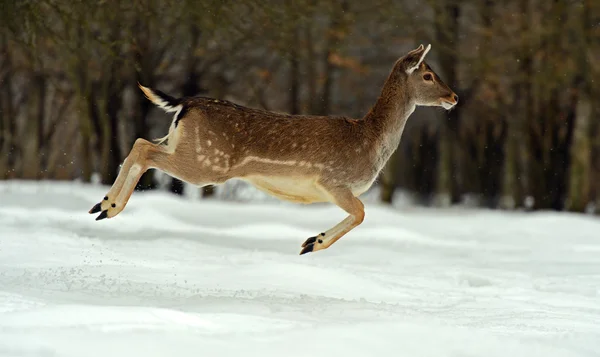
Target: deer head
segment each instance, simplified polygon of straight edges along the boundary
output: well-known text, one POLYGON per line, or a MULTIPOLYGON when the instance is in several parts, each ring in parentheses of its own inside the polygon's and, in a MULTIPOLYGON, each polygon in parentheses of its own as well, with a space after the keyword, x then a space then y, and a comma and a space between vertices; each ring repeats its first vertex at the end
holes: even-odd
POLYGON ((448 110, 454 107, 458 102, 458 97, 423 60, 431 48, 431 44, 426 47, 421 45, 416 49, 411 51, 406 55, 398 60, 394 69, 400 75, 405 77, 405 85, 412 95, 416 105, 425 106, 440 106, 448 110))

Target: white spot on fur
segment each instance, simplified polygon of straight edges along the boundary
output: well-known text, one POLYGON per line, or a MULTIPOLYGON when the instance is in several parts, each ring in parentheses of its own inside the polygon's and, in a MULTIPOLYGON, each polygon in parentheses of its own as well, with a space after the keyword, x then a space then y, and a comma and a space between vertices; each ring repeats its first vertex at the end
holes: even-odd
POLYGON ((197 158, 198 161, 200 162, 204 160, 205 159, 205 155, 198 155, 197 158))
MULTIPOLYGON (((230 166, 229 159, 229 155, 226 155, 225 153, 222 166, 214 165, 210 168, 214 171, 218 171, 223 173, 227 173, 229 170, 230 166)), ((221 159, 217 158, 215 159, 214 160, 215 165, 216 164, 220 162, 220 160, 221 159)))
POLYGON ((207 145, 210 147, 212 144, 211 140, 207 140, 207 145))
POLYGON ((297 144, 298 143, 292 143, 292 148, 296 148, 297 144))

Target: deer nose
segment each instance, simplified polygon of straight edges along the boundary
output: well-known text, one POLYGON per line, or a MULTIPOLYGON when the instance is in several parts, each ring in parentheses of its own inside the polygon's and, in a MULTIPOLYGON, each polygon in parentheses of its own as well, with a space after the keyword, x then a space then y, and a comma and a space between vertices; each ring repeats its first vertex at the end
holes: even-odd
POLYGON ((458 103, 458 99, 459 99, 457 95, 455 94, 454 93, 453 98, 456 103, 458 103))

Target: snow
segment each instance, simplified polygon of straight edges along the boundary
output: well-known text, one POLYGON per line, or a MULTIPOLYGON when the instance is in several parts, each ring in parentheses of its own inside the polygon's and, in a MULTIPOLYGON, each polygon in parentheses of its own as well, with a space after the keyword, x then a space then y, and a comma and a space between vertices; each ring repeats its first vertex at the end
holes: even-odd
POLYGON ((373 202, 366 204, 366 221, 327 250, 300 256, 300 244, 308 237, 327 229, 346 215, 333 205, 298 205, 274 202, 235 202, 220 200, 191 200, 160 192, 134 193, 125 211, 115 218, 97 222, 86 211, 106 194, 107 187, 70 183, 8 181, 0 183, 0 356, 469 356, 600 356, 600 219, 590 216, 561 213, 526 213, 465 209, 388 208, 373 202))

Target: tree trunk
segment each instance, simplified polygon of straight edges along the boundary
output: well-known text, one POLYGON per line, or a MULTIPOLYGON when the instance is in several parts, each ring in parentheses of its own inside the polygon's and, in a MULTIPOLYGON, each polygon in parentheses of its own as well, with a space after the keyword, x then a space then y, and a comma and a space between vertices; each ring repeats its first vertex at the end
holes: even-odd
POLYGON ((579 101, 574 103, 576 115, 575 122, 574 143, 571 153, 572 166, 570 172, 567 209, 571 211, 584 212, 591 200, 592 184, 592 155, 593 151, 590 134, 593 128, 591 122, 596 121, 592 118, 594 107, 591 100, 592 84, 590 73, 591 69, 588 60, 588 52, 593 40, 592 28, 592 15, 591 0, 584 0, 580 15, 581 19, 581 40, 578 53, 578 80, 579 101))
POLYGON ((295 42, 296 43, 298 39, 297 33, 294 29, 294 33, 293 37, 294 43, 291 44, 291 51, 289 60, 290 68, 289 101, 289 114, 295 115, 300 113, 300 76, 299 69, 300 61, 298 57, 299 55, 295 42))
POLYGON ((2 154, 0 156, 0 177, 7 179, 15 178, 15 167, 18 148, 16 145, 16 121, 13 103, 12 84, 12 74, 8 49, 4 46, 3 51, 6 57, 5 60, 9 69, 6 73, 0 90, 0 149, 2 154))
POLYGON ((307 80, 308 102, 308 110, 310 114, 316 113, 317 97, 317 71, 315 67, 315 55, 314 42, 312 38, 311 27, 307 26, 305 29, 305 37, 307 52, 307 56, 308 60, 306 62, 307 80))
POLYGON ((396 172, 398 161, 399 152, 397 149, 392 155, 384 167, 382 171, 380 176, 381 182, 380 195, 380 199, 383 203, 392 204, 393 198, 394 193, 396 185, 396 172))
MULTIPOLYGON (((476 125, 481 125, 481 136, 483 145, 479 147, 481 160, 478 169, 479 187, 484 206, 490 208, 495 208, 502 193, 502 170, 505 158, 504 149, 506 139, 507 125, 504 115, 493 108, 488 108, 490 114, 487 120, 478 120, 476 125)), ((493 43, 492 32, 493 34, 492 21, 494 10, 494 1, 490 0, 485 0, 482 5, 481 12, 483 23, 483 35, 480 50, 480 61, 483 65, 480 69, 481 71, 480 78, 486 78, 488 74, 494 72, 492 47, 493 43)), ((486 85, 490 86, 493 92, 498 93, 502 93, 496 80, 490 80, 486 85)), ((498 102, 502 102, 499 94, 496 100, 498 102)))
POLYGON ((109 153, 106 165, 105 173, 103 176, 103 183, 108 184, 112 184, 118 174, 119 166, 122 159, 122 155, 121 153, 118 126, 119 122, 118 115, 118 111, 122 104, 122 96, 121 92, 113 89, 110 93, 107 111, 110 122, 110 131, 111 133, 109 145, 109 153))
POLYGON ((552 167, 557 171, 553 176, 555 181, 551 206, 552 209, 559 211, 564 209, 568 191, 569 183, 569 173, 571 166, 571 152, 573 145, 577 114, 577 104, 579 100, 579 93, 576 83, 569 89, 569 103, 566 110, 559 119, 560 121, 554 133, 555 137, 556 145, 552 151, 554 158, 552 167))
POLYGON ((440 135, 438 147, 438 159, 437 176, 438 174, 437 183, 437 204, 443 206, 447 206, 453 203, 454 201, 452 194, 453 190, 453 168, 450 135, 449 133, 450 129, 447 123, 442 123, 440 130, 440 135))
POLYGON ((36 138, 37 146, 36 150, 37 158, 37 173, 36 178, 41 179, 45 177, 45 164, 47 161, 46 154, 44 147, 48 144, 44 142, 45 137, 44 133, 44 129, 46 109, 46 103, 47 81, 45 75, 40 73, 41 74, 36 75, 35 82, 38 100, 38 105, 36 117, 36 138))
POLYGON ((102 88, 97 98, 95 98, 96 103, 91 105, 98 110, 95 116, 98 121, 99 131, 98 150, 100 153, 100 171, 102 184, 107 185, 113 184, 118 173, 118 169, 121 159, 118 136, 118 114, 122 104, 121 94, 117 83, 115 63, 112 69, 107 72, 102 80, 102 88))
POLYGON ((101 79, 101 96, 100 98, 103 102, 97 107, 100 112, 98 116, 102 121, 100 125, 101 140, 99 141, 101 183, 105 185, 112 185, 118 174, 119 165, 122 160, 119 143, 118 116, 123 104, 122 93, 124 86, 119 77, 119 68, 124 64, 120 56, 121 52, 117 45, 120 31, 119 22, 114 18, 110 18, 108 26, 109 32, 108 34, 111 45, 110 49, 112 53, 108 55, 106 62, 107 66, 101 79))
POLYGON ((567 82, 564 73, 566 69, 563 62, 551 60, 569 54, 562 48, 564 33, 563 28, 567 13, 566 1, 562 0, 554 0, 551 4, 549 13, 544 17, 546 26, 553 31, 542 37, 540 67, 538 72, 532 71, 539 77, 538 104, 539 111, 530 117, 528 130, 530 158, 529 163, 529 187, 535 202, 534 209, 544 209, 563 210, 568 184, 568 178, 567 174, 570 164, 569 150, 572 140, 576 114, 573 95, 576 94, 572 83, 567 82), (561 108, 561 95, 565 92, 570 94, 567 110, 561 108))
MULTIPOLYGON (((507 138, 504 149, 505 157, 503 168, 502 195, 500 207, 506 209, 514 209, 520 206, 523 202, 519 171, 518 159, 519 151, 519 129, 516 120, 518 118, 509 118, 507 138)), ((520 113, 517 109, 516 113, 520 113)))
MULTIPOLYGON (((93 139, 93 130, 90 115, 91 111, 89 105, 88 99, 92 94, 91 80, 89 79, 88 64, 85 51, 82 50, 74 59, 73 68, 74 66, 74 75, 76 86, 77 105, 79 110, 78 116, 78 121, 80 133, 80 150, 81 180, 84 182, 91 182, 93 168, 92 166, 93 160, 91 144, 93 139)), ((87 49, 87 33, 84 26, 82 17, 77 27, 75 40, 78 48, 87 49)))
MULTIPOLYGON (((595 213, 600 215, 600 126, 598 122, 600 117, 600 105, 592 101, 592 107, 591 112, 592 119, 590 123, 590 127, 588 139, 590 141, 591 151, 591 166, 589 178, 590 183, 590 201, 595 204, 595 213)), ((591 94, 591 98, 598 98, 600 95, 600 91, 592 89, 591 94)))
POLYGON ((498 204, 501 193, 502 181, 502 168, 505 160, 504 149, 506 138, 507 126, 503 118, 497 117, 491 122, 486 123, 485 133, 484 131, 486 145, 483 149, 483 155, 484 159, 481 166, 480 173, 482 180, 482 188, 483 206, 490 208, 495 208, 498 204))
POLYGON ((320 101, 315 114, 322 115, 328 115, 331 111, 331 103, 335 73, 338 68, 331 62, 331 56, 338 51, 341 42, 346 33, 347 20, 345 14, 348 8, 348 1, 342 0, 340 3, 334 2, 335 7, 332 11, 330 18, 330 25, 327 32, 326 39, 326 47, 323 53, 322 59, 324 70, 323 74, 324 78, 320 94, 320 101))
POLYGON ((91 182, 92 170, 92 154, 91 150, 92 130, 88 116, 89 111, 87 102, 85 98, 82 94, 79 94, 79 118, 80 140, 81 178, 83 182, 91 182))
MULTIPOLYGON (((507 119, 507 138, 505 142, 505 155, 503 185, 502 192, 503 198, 507 200, 500 203, 503 208, 515 209, 523 206, 525 202, 524 191, 527 183, 524 169, 521 164, 525 161, 522 152, 528 152, 527 145, 523 145, 524 138, 523 133, 526 127, 524 124, 529 122, 533 114, 533 98, 531 73, 533 73, 533 58, 532 45, 528 36, 524 36, 519 47, 519 65, 516 75, 517 79, 513 85, 514 101, 514 116, 509 115, 507 119)), ((529 1, 521 1, 520 32, 526 34, 530 33, 530 27, 531 9, 529 1)))
MULTIPOLYGON (((460 177, 461 158, 458 137, 458 132, 460 125, 460 103, 448 115, 448 119, 441 125, 445 126, 441 131, 442 136, 440 146, 440 165, 438 187, 440 194, 448 196, 451 204, 460 203, 462 192, 460 177)), ((445 4, 436 6, 435 25, 436 42, 438 43, 440 65, 444 74, 446 83, 460 96, 458 85, 458 40, 460 9, 460 5, 454 1, 446 0, 445 4)))
POLYGON ((436 171, 436 167, 438 160, 437 155, 438 151, 437 147, 439 138, 438 132, 429 125, 423 125, 420 129, 417 141, 414 146, 415 155, 412 159, 413 164, 414 178, 413 186, 418 198, 419 203, 425 205, 431 205, 430 201, 435 192, 437 175, 436 171))
POLYGON ((40 148, 42 147, 44 123, 46 85, 46 84, 44 76, 40 72, 34 73, 29 89, 27 105, 28 107, 27 113, 29 117, 26 123, 26 137, 28 138, 24 143, 24 155, 23 178, 36 180, 41 178, 41 155, 40 148))
POLYGON ((585 211, 590 195, 590 173, 591 161, 589 135, 589 124, 591 120, 592 108, 591 102, 587 96, 582 96, 577 104, 576 112, 578 117, 575 120, 577 124, 574 134, 574 144, 572 147, 571 157, 572 165, 570 168, 569 190, 567 204, 566 208, 570 211, 583 212, 585 211))
MULTIPOLYGON (((134 138, 148 138, 149 134, 148 115, 150 111, 151 105, 150 101, 144 98, 138 98, 138 109, 135 117, 134 134, 134 138)), ((154 178, 154 174, 153 170, 147 170, 140 178, 135 188, 136 191, 142 191, 156 188, 157 184, 154 178)), ((138 83, 147 83, 146 86, 154 87, 154 83, 149 81, 143 81, 140 75, 138 78, 138 83)))
MULTIPOLYGON (((135 71, 135 78, 137 82, 142 84, 147 87, 154 88, 156 84, 155 66, 157 65, 155 58, 161 56, 154 52, 160 52, 160 50, 152 48, 151 41, 150 22, 144 21, 140 18, 136 18, 132 27, 133 34, 132 53, 135 71)), ((138 108, 135 112, 134 125, 134 136, 131 144, 138 138, 148 138, 150 130, 148 119, 148 115, 152 106, 151 102, 140 95, 136 96, 138 108)), ((154 178, 154 170, 148 170, 141 176, 134 190, 140 191, 157 188, 157 183, 154 178)))
POLYGON ((319 99, 316 111, 316 114, 321 115, 327 115, 330 111, 331 93, 333 82, 333 78, 335 70, 336 69, 329 59, 333 51, 334 50, 330 47, 333 46, 331 39, 327 43, 327 47, 323 55, 322 59, 324 66, 324 81, 320 92, 319 99))

